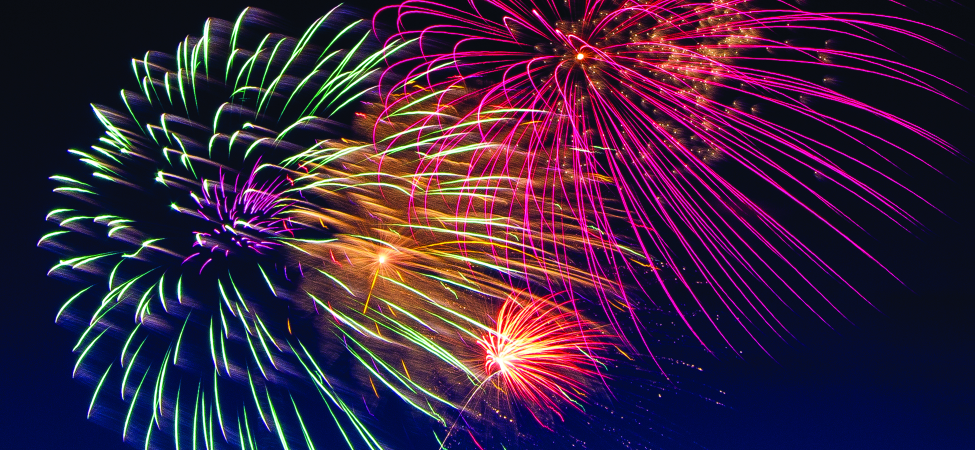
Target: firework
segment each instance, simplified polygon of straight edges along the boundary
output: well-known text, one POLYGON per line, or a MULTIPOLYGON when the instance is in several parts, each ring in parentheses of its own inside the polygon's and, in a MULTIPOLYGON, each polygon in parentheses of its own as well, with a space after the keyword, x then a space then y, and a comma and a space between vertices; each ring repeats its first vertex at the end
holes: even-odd
POLYGON ((375 51, 366 24, 336 9, 315 22, 297 39, 267 30, 269 14, 248 8, 233 23, 208 19, 201 37, 186 37, 172 55, 152 51, 131 63, 140 90, 122 92, 122 111, 93 106, 106 134, 89 150, 69 150, 89 173, 52 176, 66 206, 47 215, 62 229, 45 235, 38 244, 64 255, 50 274, 89 284, 64 305, 56 320, 83 331, 74 349, 79 353, 74 374, 95 384, 89 415, 104 418, 121 416, 123 440, 150 445, 169 434, 175 446, 251 446, 263 439, 276 439, 287 449, 290 435, 299 433, 310 443, 318 431, 308 428, 302 412, 328 410, 350 446, 378 448, 378 442, 333 389, 311 351, 296 337, 301 328, 293 309, 310 258, 302 246, 315 246, 332 238, 328 223, 341 220, 308 203, 292 186, 297 175, 276 164, 341 129, 335 120, 366 90, 383 53, 375 51))
POLYGON ((947 84, 922 71, 876 54, 888 51, 878 36, 889 33, 933 45, 922 33, 938 31, 908 20, 872 14, 807 12, 779 1, 763 6, 741 0, 702 1, 652 0, 539 2, 482 0, 465 9, 419 0, 392 6, 400 32, 390 39, 419 39, 420 55, 396 63, 385 76, 383 121, 408 120, 413 134, 404 134, 428 163, 419 170, 433 172, 445 161, 465 162, 469 179, 459 187, 484 190, 486 181, 504 175, 531 182, 510 185, 512 216, 537 233, 558 233, 559 217, 575 221, 588 273, 634 287, 600 297, 605 302, 615 296, 639 328, 634 299, 651 296, 677 313, 702 344, 709 345, 690 315, 699 310, 728 346, 727 328, 714 322, 719 312, 741 326, 757 342, 762 329, 783 337, 788 333, 779 316, 796 300, 820 317, 822 307, 839 312, 815 280, 815 273, 825 273, 847 289, 857 291, 812 249, 758 204, 745 185, 761 185, 785 198, 872 260, 838 224, 851 219, 815 180, 824 180, 905 228, 918 222, 880 191, 856 176, 858 172, 904 187, 880 168, 891 164, 885 151, 910 152, 844 117, 862 111, 906 129, 941 148, 954 151, 948 143, 912 123, 835 90, 812 76, 840 72, 886 78, 943 98, 947 84), (432 104, 429 114, 413 119, 402 113, 424 102, 432 104), (839 36, 856 41, 856 50, 837 49, 828 38, 839 36), (832 114, 810 105, 817 101, 848 109, 848 113, 832 114), (642 258, 635 262, 619 242, 630 242, 642 258), (844 145, 818 136, 829 133, 848 140, 844 145), (796 34, 823 45, 801 44, 790 38, 796 34), (733 166, 737 175, 729 177, 723 168, 733 166), (686 302, 673 287, 690 294, 686 302), (415 23, 431 24, 421 29, 410 28, 415 23), (550 205, 566 205, 556 214, 550 205))
POLYGON ((605 338, 592 329, 592 325, 580 320, 572 307, 551 302, 553 295, 545 298, 523 298, 520 292, 508 297, 498 313, 495 329, 489 334, 482 336, 477 342, 485 351, 484 371, 500 378, 502 385, 510 391, 510 395, 530 404, 553 411, 561 417, 557 400, 575 406, 585 398, 585 385, 578 379, 599 378, 593 353, 606 345, 605 338))

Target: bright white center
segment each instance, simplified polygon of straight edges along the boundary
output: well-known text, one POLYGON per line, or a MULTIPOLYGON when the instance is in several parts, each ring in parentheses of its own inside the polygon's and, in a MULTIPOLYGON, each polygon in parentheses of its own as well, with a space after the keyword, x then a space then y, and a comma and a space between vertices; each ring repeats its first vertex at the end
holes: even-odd
POLYGON ((510 364, 509 358, 505 355, 498 355, 494 360, 494 361, 498 368, 498 371, 502 372, 506 372, 509 368, 510 364))

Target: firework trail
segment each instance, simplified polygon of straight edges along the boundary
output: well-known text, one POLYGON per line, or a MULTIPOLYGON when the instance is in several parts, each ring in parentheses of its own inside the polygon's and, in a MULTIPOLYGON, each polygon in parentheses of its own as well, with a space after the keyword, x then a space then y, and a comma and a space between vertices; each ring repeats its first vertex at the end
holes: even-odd
MULTIPOLYGON (((842 315, 816 280, 824 274, 858 295, 854 287, 796 235, 758 204, 750 186, 760 186, 789 202, 872 260, 841 225, 852 220, 827 191, 839 191, 905 229, 919 222, 865 179, 906 189, 890 172, 892 152, 918 159, 906 149, 848 118, 862 112, 912 132, 938 147, 955 152, 948 143, 913 123, 826 86, 832 72, 886 79, 946 99, 949 83, 891 58, 882 36, 893 35, 938 47, 923 34, 939 31, 910 20, 874 14, 809 12, 781 2, 650 0, 572 0, 565 2, 475 0, 460 8, 422 0, 409 0, 378 13, 377 19, 394 13, 399 32, 388 40, 418 39, 419 55, 394 63, 381 82, 385 111, 380 120, 408 120, 413 134, 404 134, 396 145, 411 143, 427 162, 419 171, 438 173, 444 161, 467 163, 467 179, 458 189, 483 190, 494 176, 546 181, 513 185, 511 217, 538 234, 559 234, 555 215, 575 221, 588 273, 616 282, 616 291, 600 296, 604 304, 618 297, 638 331, 637 302, 651 294, 660 305, 674 310, 704 346, 711 345, 702 324, 709 324, 729 347, 728 327, 715 323, 718 314, 728 317, 762 346, 758 333, 790 336, 780 317, 797 302, 825 321, 823 308, 842 315), (414 118, 397 116, 421 103, 432 104, 428 114, 414 118), (616 244, 629 241, 642 257, 638 262, 616 244), (837 35, 853 42, 852 50, 836 48, 837 35), (701 279, 695 280, 680 267, 690 267, 701 279)), ((603 306, 618 334, 626 334, 611 307, 603 306)))
POLYGON ((51 211, 47 218, 61 228, 44 236, 38 245, 64 255, 50 274, 89 285, 71 297, 58 314, 57 321, 81 330, 75 374, 95 384, 88 416, 121 422, 123 441, 151 446, 168 439, 177 448, 252 447, 265 440, 278 441, 284 449, 298 432, 308 444, 320 431, 307 427, 301 410, 328 411, 351 448, 378 448, 378 442, 328 383, 314 356, 292 331, 300 327, 292 311, 304 271, 311 260, 302 248, 333 239, 325 223, 340 219, 307 202, 292 186, 297 175, 275 164, 341 129, 334 119, 367 90, 382 53, 375 53, 367 25, 337 9, 316 21, 298 38, 269 31, 271 15, 248 8, 232 23, 211 18, 204 27, 202 36, 185 38, 171 55, 153 51, 131 63, 140 90, 122 92, 122 111, 94 105, 94 112, 106 132, 90 150, 69 150, 81 163, 76 175, 52 176, 64 207, 51 211))

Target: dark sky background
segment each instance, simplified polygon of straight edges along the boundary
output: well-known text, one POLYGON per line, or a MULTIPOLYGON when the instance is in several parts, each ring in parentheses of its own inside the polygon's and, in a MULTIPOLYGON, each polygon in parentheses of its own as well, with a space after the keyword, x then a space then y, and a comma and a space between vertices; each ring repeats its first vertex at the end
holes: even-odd
MULTIPOLYGON (((702 381, 727 392, 721 408, 689 395, 654 411, 685 439, 712 450, 779 449, 975 449, 975 288, 975 238, 975 164, 922 145, 913 149, 945 172, 941 177, 917 164, 905 166, 912 177, 908 184, 946 214, 922 207, 912 209, 930 230, 911 235, 876 220, 864 223, 874 236, 865 243, 910 289, 843 255, 852 249, 841 246, 821 250, 876 304, 881 313, 853 298, 839 301, 854 324, 838 322, 833 330, 810 320, 793 329, 802 345, 774 347, 775 361, 753 353, 742 358, 706 359, 702 381)), ((47 229, 42 219, 54 200, 47 177, 68 162, 66 148, 89 146, 101 130, 90 111, 89 102, 115 104, 119 89, 133 84, 128 59, 151 49, 170 51, 187 33, 198 33, 208 16, 232 19, 246 3, 177 1, 153 2, 75 2, 68 4, 26 0, 3 6, 3 184, 6 238, 3 250, 0 369, 0 447, 12 449, 123 449, 118 433, 84 420, 91 390, 71 379, 73 335, 52 322, 68 290, 45 274, 55 256, 34 248, 37 240, 47 229)), ((975 155, 975 115, 966 108, 911 91, 887 90, 866 98, 941 135, 971 158, 975 155)), ((944 37, 955 56, 934 51, 905 50, 905 59, 971 91, 974 71, 972 45, 944 37)), ((959 35, 966 42, 973 42, 973 10, 965 5, 917 1, 919 12, 892 9, 959 35)), ((251 2, 303 27, 332 6, 331 0, 290 2, 251 2)), ((975 106, 972 95, 956 91, 954 95, 967 108, 975 106)), ((835 240, 812 238, 812 245, 834 246, 835 240)), ((368 8, 375 0, 354 3, 368 8)))

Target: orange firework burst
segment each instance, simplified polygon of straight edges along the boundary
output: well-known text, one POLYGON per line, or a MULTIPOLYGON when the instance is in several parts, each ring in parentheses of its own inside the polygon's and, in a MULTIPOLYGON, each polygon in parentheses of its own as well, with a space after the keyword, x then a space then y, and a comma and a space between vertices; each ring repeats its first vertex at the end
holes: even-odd
POLYGON ((585 320, 580 318, 574 308, 552 301, 554 296, 522 298, 521 291, 509 296, 499 311, 496 328, 477 341, 485 351, 485 369, 491 377, 498 375, 510 395, 533 406, 550 410, 561 417, 559 404, 563 399, 577 409, 586 396, 588 380, 603 376, 596 368, 597 352, 608 344, 606 337, 585 320))

